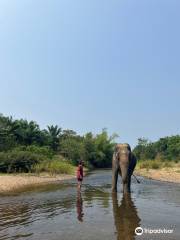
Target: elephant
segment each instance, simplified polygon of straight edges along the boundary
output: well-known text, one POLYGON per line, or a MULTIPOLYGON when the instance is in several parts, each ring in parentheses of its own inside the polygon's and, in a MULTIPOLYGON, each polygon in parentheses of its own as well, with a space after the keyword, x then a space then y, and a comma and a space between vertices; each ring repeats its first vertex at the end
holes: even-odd
POLYGON ((112 190, 113 192, 117 192, 117 187, 118 173, 119 173, 122 179, 123 187, 123 193, 127 193, 130 192, 131 181, 131 177, 135 168, 137 160, 136 159, 135 155, 131 152, 131 148, 129 144, 125 143, 126 144, 117 144, 114 151, 112 161, 112 190))
POLYGON ((123 194, 123 196, 120 204, 118 203, 118 199, 116 191, 115 193, 112 193, 112 201, 113 207, 114 223, 116 228, 117 234, 117 240, 124 240, 122 239, 130 240, 134 240, 136 235, 135 234, 135 229, 140 226, 141 219, 139 218, 136 207, 134 204, 130 194, 123 194))

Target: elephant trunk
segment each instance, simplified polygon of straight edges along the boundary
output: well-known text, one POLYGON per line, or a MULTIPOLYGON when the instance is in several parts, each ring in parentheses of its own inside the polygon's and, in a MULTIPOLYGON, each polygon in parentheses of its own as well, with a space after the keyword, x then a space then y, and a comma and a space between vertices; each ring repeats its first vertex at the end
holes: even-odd
POLYGON ((128 170, 129 168, 129 161, 125 162, 120 163, 121 174, 123 186, 123 192, 126 193, 130 192, 130 178, 128 170))
POLYGON ((126 164, 122 163, 122 165, 120 162, 120 166, 121 172, 122 182, 125 183, 128 181, 128 164, 126 164))

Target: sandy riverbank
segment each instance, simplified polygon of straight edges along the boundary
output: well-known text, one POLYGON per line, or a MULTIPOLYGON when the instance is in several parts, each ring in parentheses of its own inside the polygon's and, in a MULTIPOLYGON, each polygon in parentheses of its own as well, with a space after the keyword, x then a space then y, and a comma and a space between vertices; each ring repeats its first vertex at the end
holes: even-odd
POLYGON ((178 167, 173 167, 171 168, 153 169, 137 169, 135 170, 135 174, 138 175, 152 179, 156 180, 165 181, 169 182, 180 183, 180 168, 178 167))
POLYGON ((47 184, 54 183, 60 181, 71 179, 75 178, 75 175, 70 175, 62 174, 54 176, 50 176, 46 174, 40 175, 34 175, 24 174, 10 175, 6 174, 4 175, 0 175, 0 193, 2 193, 14 191, 19 190, 22 188, 24 188, 30 186, 47 184))
MULTIPOLYGON (((49 184, 61 181, 75 178, 75 175, 59 174, 60 175, 51 176, 47 174, 36 175, 24 174, 11 174, 13 175, 7 174, 2 174, 4 175, 0 175, 0 193, 4 193, 9 192, 20 190, 27 187, 32 186, 40 185, 49 184)), ((179 183, 180 183, 180 168, 178 167, 170 167, 172 168, 152 169, 141 169, 137 168, 135 171, 135 175, 143 176, 151 179, 170 182, 179 183)))

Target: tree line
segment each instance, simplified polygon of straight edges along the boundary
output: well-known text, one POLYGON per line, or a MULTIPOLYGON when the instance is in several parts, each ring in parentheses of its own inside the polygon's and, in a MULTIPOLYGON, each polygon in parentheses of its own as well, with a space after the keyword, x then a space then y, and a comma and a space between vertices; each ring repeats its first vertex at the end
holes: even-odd
MULTIPOLYGON (((58 167, 61 170, 70 168, 70 165, 76 165, 79 160, 83 160, 86 167, 91 168, 100 168, 111 167, 112 157, 116 142, 115 141, 117 134, 109 136, 106 129, 103 129, 101 133, 95 134, 89 132, 81 136, 74 131, 67 129, 63 129, 56 125, 47 126, 47 129, 40 129, 40 126, 34 121, 29 121, 22 119, 14 119, 0 114, 0 172, 28 172, 33 170, 34 166, 42 171, 46 171, 51 167, 56 172, 58 167), (67 162, 69 165, 65 165, 67 162)), ((144 138, 139 138, 138 143, 133 150, 138 160, 144 161, 147 160, 154 160, 159 159, 165 161, 174 161, 178 162, 180 159, 180 135, 161 138, 157 142, 152 142, 144 138)), ((63 170, 65 172, 69 172, 64 170, 63 170)))
POLYGON ((173 161, 177 162, 180 161, 180 135, 176 135, 174 136, 169 136, 161 138, 158 141, 152 142, 147 139, 143 138, 140 138, 139 137, 137 146, 133 150, 138 160, 156 160, 169 161, 173 161))
POLYGON ((7 117, 1 114, 0 117, 0 171, 6 172, 21 171, 30 171, 33 165, 43 161, 43 159, 49 159, 49 161, 56 155, 62 156, 62 159, 76 165, 79 160, 83 160, 86 167, 110 167, 115 142, 116 134, 109 136, 106 129, 103 129, 101 133, 95 135, 90 132, 82 136, 77 134, 75 131, 69 129, 65 130, 56 125, 47 126, 47 129, 40 129, 39 125, 34 121, 29 121, 22 119, 18 120, 11 117, 7 117))

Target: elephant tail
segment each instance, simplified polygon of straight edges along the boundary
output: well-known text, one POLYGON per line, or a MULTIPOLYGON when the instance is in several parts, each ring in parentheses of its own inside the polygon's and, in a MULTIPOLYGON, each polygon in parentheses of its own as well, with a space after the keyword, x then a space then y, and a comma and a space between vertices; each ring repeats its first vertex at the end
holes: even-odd
POLYGON ((136 180, 139 185, 140 183, 140 182, 134 174, 133 175, 136 180))

